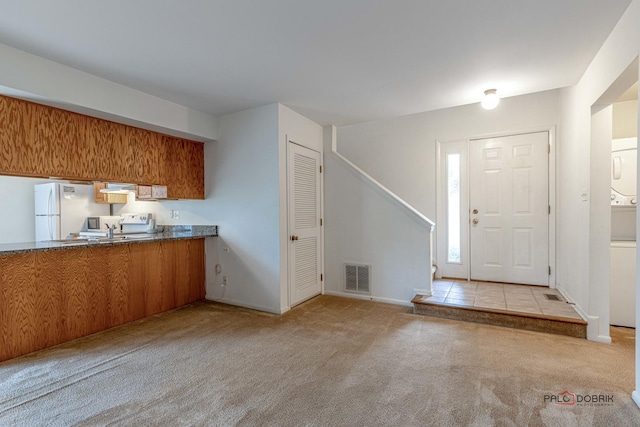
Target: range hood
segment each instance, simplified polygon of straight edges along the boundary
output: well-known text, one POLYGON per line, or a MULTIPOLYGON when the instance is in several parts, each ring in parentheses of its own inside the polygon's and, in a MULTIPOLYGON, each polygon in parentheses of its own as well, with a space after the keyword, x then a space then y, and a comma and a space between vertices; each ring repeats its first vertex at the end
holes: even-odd
POLYGON ((127 194, 136 190, 136 185, 132 184, 118 183, 107 183, 107 187, 99 190, 100 193, 115 194, 127 194))

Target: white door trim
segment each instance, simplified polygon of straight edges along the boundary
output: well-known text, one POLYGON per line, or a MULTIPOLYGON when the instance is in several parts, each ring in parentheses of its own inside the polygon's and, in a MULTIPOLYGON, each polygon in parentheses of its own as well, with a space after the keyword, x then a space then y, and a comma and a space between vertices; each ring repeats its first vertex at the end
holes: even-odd
MULTIPOLYGON (((444 141, 436 140, 436 194, 437 214, 435 241, 436 239, 436 262, 439 267, 435 277, 442 278, 442 270, 440 266, 446 263, 446 217, 445 193, 444 188, 445 183, 442 176, 444 168, 441 157, 447 144, 460 144, 462 140, 467 142, 466 153, 467 159, 469 154, 468 144, 474 140, 502 137, 541 132, 548 132, 549 140, 549 163, 548 167, 549 203, 551 210, 549 217, 549 244, 548 251, 551 270, 548 283, 550 288, 555 288, 559 278, 559 273, 556 269, 556 220, 557 216, 556 185, 556 126, 549 126, 532 128, 516 131, 491 133, 473 136, 466 139, 444 141)), ((466 248, 463 248, 463 255, 467 261, 466 266, 466 280, 470 279, 470 273, 468 260, 469 248, 469 232, 468 227, 463 227, 467 237, 462 239, 466 242, 466 248)), ((467 189, 462 193, 467 195, 466 203, 461 208, 467 207, 465 212, 461 212, 463 223, 466 217, 468 222, 468 182, 466 182, 467 189)), ((468 167, 466 173, 468 177, 468 167)))

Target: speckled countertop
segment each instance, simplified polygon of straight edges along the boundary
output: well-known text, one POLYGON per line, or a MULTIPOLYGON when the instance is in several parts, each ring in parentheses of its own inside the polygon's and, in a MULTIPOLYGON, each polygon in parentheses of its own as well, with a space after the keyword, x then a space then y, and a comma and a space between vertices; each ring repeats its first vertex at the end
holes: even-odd
POLYGON ((58 250, 64 250, 88 247, 105 246, 125 244, 135 244, 167 240, 182 239, 194 239, 218 236, 218 226, 208 226, 182 225, 180 226, 158 226, 163 231, 151 234, 141 233, 130 233, 116 234, 113 240, 103 238, 98 240, 71 240, 65 243, 44 241, 38 242, 27 242, 0 244, 0 256, 24 253, 58 250))

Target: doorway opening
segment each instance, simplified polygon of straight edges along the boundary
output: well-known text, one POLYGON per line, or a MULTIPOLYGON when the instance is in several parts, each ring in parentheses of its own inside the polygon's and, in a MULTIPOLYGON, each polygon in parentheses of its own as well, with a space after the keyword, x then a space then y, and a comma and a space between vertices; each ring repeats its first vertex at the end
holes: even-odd
POLYGON ((612 104, 611 181, 611 232, 609 297, 610 295, 610 325, 635 328, 636 322, 635 304, 636 286, 636 237, 637 175, 638 81, 612 104))
MULTIPOLYGON (((632 228, 637 222, 635 197, 629 193, 636 192, 636 187, 629 187, 627 178, 623 173, 631 174, 637 163, 637 154, 627 150, 635 150, 629 142, 614 136, 622 136, 619 130, 614 131, 614 116, 617 123, 622 123, 618 102, 623 102, 628 91, 630 97, 637 97, 638 61, 637 57, 591 106, 591 128, 589 162, 589 186, 587 199, 589 203, 588 257, 589 261, 588 290, 590 311, 599 315, 589 315, 591 337, 602 342, 611 342, 610 331, 612 321, 620 322, 612 312, 620 307, 615 301, 620 295, 620 289, 622 285, 623 300, 628 310, 635 314, 636 301, 631 293, 636 290, 635 273, 628 270, 636 265, 635 259, 628 265, 629 253, 634 258, 633 254, 637 231, 632 228), (633 284, 624 286, 621 282, 629 280, 631 274, 633 284), (626 278, 616 276, 625 271, 626 278), (626 242, 622 248, 618 242, 626 242), (623 266, 616 265, 619 260, 623 266), (614 104, 617 111, 614 115, 614 104)), ((624 125, 633 128, 637 139, 637 100, 629 99, 629 106, 635 103, 635 120, 624 125)))

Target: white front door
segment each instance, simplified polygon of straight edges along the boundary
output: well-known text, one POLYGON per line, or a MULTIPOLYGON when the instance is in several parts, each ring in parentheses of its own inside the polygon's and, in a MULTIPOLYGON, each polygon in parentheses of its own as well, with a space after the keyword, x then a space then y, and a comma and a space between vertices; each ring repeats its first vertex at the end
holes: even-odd
POLYGON ((549 243, 548 132, 533 133, 469 141, 469 191, 470 229, 469 233, 470 257, 470 279, 475 280, 541 285, 549 285, 549 243))
POLYGON ((320 180, 320 153, 289 141, 288 146, 288 207, 289 251, 289 304, 292 306, 321 293, 321 255, 320 180))

